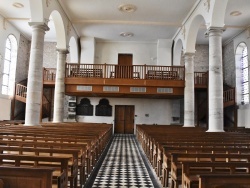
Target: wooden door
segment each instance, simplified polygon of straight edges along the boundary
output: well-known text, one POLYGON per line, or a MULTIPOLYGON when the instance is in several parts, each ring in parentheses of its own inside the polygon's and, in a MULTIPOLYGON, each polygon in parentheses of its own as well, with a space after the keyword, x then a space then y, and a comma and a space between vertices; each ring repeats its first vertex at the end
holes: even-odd
POLYGON ((134 106, 126 105, 116 105, 115 108, 115 122, 114 133, 117 134, 133 134, 134 132, 134 106))
POLYGON ((117 134, 124 134, 124 127, 125 117, 124 113, 125 115, 125 110, 124 106, 115 106, 115 118, 114 133, 117 134))
POLYGON ((116 66, 115 71, 116 78, 133 78, 133 66, 132 68, 133 55, 131 54, 118 54, 118 66, 116 66))

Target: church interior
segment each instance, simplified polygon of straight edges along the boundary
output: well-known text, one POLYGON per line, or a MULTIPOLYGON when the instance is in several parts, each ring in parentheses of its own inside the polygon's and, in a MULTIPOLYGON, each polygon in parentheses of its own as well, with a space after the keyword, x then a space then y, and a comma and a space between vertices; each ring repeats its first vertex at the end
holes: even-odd
POLYGON ((0 7, 0 165, 0 188, 41 188, 77 188, 104 187, 159 188, 163 187, 180 188, 245 188, 250 187, 250 128, 249 86, 250 20, 250 0, 155 0, 154 2, 142 0, 111 0, 107 1, 93 0, 1 0, 0 7))

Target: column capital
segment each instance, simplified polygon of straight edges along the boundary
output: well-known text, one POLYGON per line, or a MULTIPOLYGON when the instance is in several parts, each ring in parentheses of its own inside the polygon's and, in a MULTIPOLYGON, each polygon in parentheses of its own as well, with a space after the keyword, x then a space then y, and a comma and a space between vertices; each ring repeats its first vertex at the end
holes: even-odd
POLYGON ((183 54, 184 58, 184 62, 186 63, 187 62, 193 61, 195 54, 196 53, 188 52, 183 54))
POLYGON ((212 27, 212 26, 208 28, 207 29, 205 33, 205 36, 208 36, 212 34, 219 34, 220 35, 226 30, 225 27, 212 27))
POLYGON ((195 52, 186 52, 182 54, 184 55, 182 56, 187 57, 191 57, 195 56, 195 52))
POLYGON ((59 53, 64 54, 68 54, 69 52, 69 50, 67 49, 58 49, 57 47, 56 51, 59 53))
POLYGON ((39 28, 44 30, 45 31, 49 31, 50 28, 49 28, 47 23, 43 22, 29 22, 29 25, 33 28, 39 28))

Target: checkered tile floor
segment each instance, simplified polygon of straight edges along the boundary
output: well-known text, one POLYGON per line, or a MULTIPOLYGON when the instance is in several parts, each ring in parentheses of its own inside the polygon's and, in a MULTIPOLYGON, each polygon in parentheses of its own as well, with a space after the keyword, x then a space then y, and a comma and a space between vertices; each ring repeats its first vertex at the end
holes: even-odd
POLYGON ((134 135, 115 135, 107 154, 99 170, 95 180, 92 187, 95 188, 152 188, 156 187, 153 184, 149 174, 140 154, 134 135))

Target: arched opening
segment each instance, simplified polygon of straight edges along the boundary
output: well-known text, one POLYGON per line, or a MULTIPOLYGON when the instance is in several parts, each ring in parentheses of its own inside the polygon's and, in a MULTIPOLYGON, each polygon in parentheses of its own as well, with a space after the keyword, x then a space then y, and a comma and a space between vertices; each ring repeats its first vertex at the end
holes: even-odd
POLYGON ((205 39, 205 35, 200 35, 200 33, 202 30, 204 34, 204 29, 207 29, 202 26, 203 25, 205 25, 205 20, 203 16, 201 15, 197 15, 192 21, 187 32, 187 38, 184 49, 185 49, 186 52, 189 52, 194 53, 195 51, 196 43, 198 36, 200 41, 205 39), (199 32, 199 36, 198 34, 199 32))
MULTIPOLYGON (((55 31, 56 35, 57 49, 67 49, 66 40, 66 36, 64 24, 61 16, 59 12, 55 10, 51 13, 50 20, 51 20, 51 24, 49 22, 49 28, 52 23, 53 24, 54 24, 55 31)), ((48 32, 46 35, 47 35, 50 33, 48 32)))
POLYGON ((183 47, 183 44, 181 39, 179 39, 176 43, 175 47, 174 48, 174 58, 173 65, 177 66, 182 65, 183 67, 183 64, 181 63, 183 47))
POLYGON ((14 35, 9 35, 7 38, 5 46, 5 51, 4 64, 3 73, 2 90, 2 94, 12 96, 14 95, 14 88, 16 71, 17 53, 17 41, 14 35))

